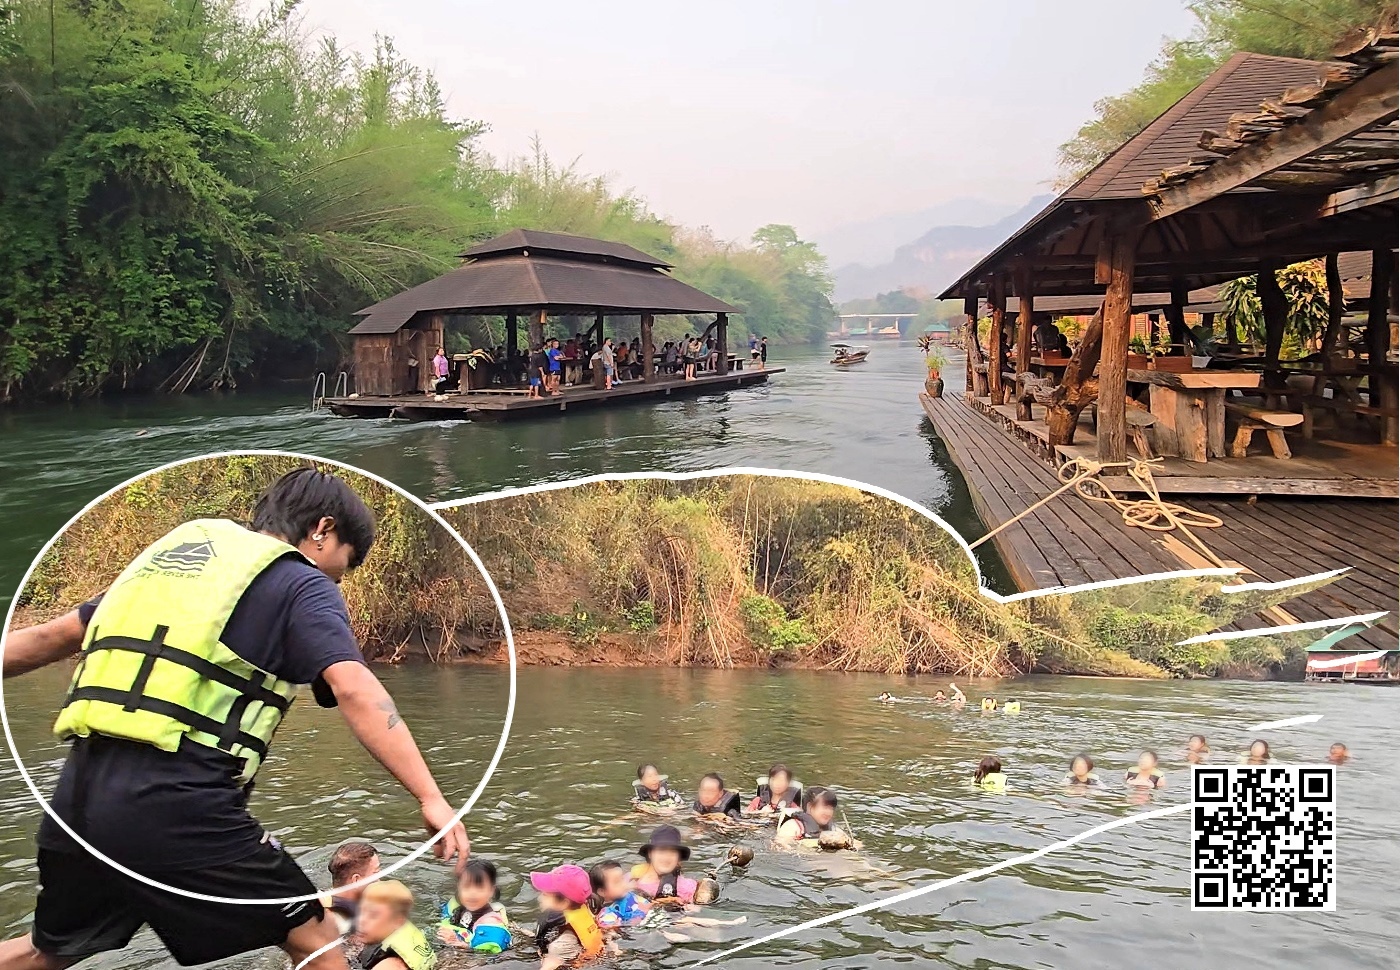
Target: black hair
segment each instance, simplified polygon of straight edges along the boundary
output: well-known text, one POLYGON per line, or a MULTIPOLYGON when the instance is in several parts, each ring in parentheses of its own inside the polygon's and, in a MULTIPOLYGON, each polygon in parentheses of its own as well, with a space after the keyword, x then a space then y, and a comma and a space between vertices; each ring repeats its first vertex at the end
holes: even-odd
POLYGON ((587 908, 596 915, 602 911, 609 903, 602 895, 605 884, 605 877, 608 872, 614 870, 626 870, 622 864, 614 860, 604 860, 591 867, 588 871, 592 890, 587 901, 587 908))
POLYGON ((334 887, 345 885, 352 881, 348 878, 379 855, 372 844, 362 841, 349 841, 339 846, 333 853, 327 864, 327 869, 332 878, 334 887))
POLYGON ((1074 762, 1082 759, 1085 763, 1089 771, 1093 770, 1095 766, 1091 757, 1084 753, 1076 754, 1071 760, 1070 765, 1071 771, 1073 768, 1074 762))
POLYGON ((725 789, 725 782, 721 775, 715 772, 710 772, 701 777, 702 784, 706 780, 713 780, 718 784, 721 789, 725 789))
POLYGON ((1150 755, 1154 761, 1160 761, 1159 757, 1156 751, 1151 749, 1143 749, 1140 755, 1150 755))
POLYGON ((802 801, 804 811, 815 805, 826 805, 834 809, 838 806, 838 797, 834 791, 826 787, 817 786, 805 791, 802 801))
POLYGON ((497 882, 497 868, 493 863, 487 860, 472 857, 465 865, 458 880, 464 880, 470 885, 490 885, 495 888, 497 882))
POLYGON ((354 553, 349 568, 353 569, 362 564, 375 539, 375 517, 365 503, 341 477, 310 467, 301 467, 285 474, 263 492, 254 507, 251 526, 253 530, 279 536, 296 545, 313 533, 322 517, 332 517, 338 539, 352 546, 354 553))
POLYGON ((787 775, 790 784, 792 779, 792 773, 786 765, 778 762, 770 767, 768 775, 770 784, 772 780, 773 775, 780 773, 787 775))
POLYGON ((649 763, 643 763, 637 767, 637 777, 639 781, 648 769, 657 770, 659 774, 659 770, 655 764, 649 763))
POLYGON ((979 783, 988 775, 1002 772, 1002 763, 995 756, 988 756, 981 759, 974 775, 974 782, 979 783))

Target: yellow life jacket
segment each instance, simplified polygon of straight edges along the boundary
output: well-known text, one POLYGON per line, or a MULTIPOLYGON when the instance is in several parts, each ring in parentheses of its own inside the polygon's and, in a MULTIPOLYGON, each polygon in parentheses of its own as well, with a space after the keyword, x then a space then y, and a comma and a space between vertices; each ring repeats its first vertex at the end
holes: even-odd
POLYGON ((1006 776, 1000 772, 994 772, 986 775, 978 782, 979 787, 985 791, 996 793, 1004 793, 1006 789, 1006 776))
POLYGON ((424 934, 412 922, 405 922, 400 928, 392 933, 380 944, 381 952, 397 957, 405 963, 410 970, 433 970, 437 962, 436 953, 424 934))
POLYGON ((243 763, 237 782, 244 785, 256 774, 275 731, 299 688, 249 663, 220 642, 225 625, 243 593, 264 570, 281 557, 301 555, 291 545, 226 520, 208 519, 186 522, 149 546, 130 563, 102 598, 86 630, 82 653, 66 702, 54 724, 54 733, 62 739, 100 735, 148 743, 162 750, 176 752, 182 738, 226 752, 243 763))
POLYGON ((581 906, 564 911, 565 921, 571 930, 575 933, 583 948, 585 957, 594 957, 601 953, 604 945, 602 932, 598 926, 594 915, 588 907, 581 906))
POLYGON ((1019 701, 1007 701, 1002 707, 1003 713, 1007 715, 1018 715, 1021 711, 1021 705, 1019 701))

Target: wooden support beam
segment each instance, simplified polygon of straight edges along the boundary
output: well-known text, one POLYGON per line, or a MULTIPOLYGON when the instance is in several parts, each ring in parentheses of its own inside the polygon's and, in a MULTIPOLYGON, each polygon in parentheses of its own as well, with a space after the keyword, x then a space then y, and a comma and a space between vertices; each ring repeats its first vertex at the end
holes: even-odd
POLYGON ((1005 355, 1003 330, 1005 322, 1005 286, 1002 277, 997 277, 992 282, 990 299, 991 311, 991 331, 989 336, 988 359, 987 365, 990 395, 994 404, 1003 403, 1003 384, 1002 375, 1005 355))
POLYGON ((653 336, 654 316, 649 313, 642 313, 640 320, 639 353, 641 358, 642 370, 642 379, 644 383, 653 383, 655 379, 654 345, 653 336))
POLYGON ((1265 327, 1265 358, 1264 365, 1266 381, 1280 383, 1282 379, 1278 372, 1279 359, 1289 311, 1288 302, 1277 280, 1277 265, 1267 261, 1259 267, 1257 288, 1265 327))
POLYGON ((1393 60, 1346 88, 1324 105, 1313 110, 1301 120, 1248 144, 1179 185, 1160 192, 1150 202, 1153 220, 1164 219, 1251 182, 1394 117, 1400 108, 1400 74, 1393 60))
POLYGON ((1140 231, 1121 231, 1114 233, 1109 242, 1107 257, 1108 282, 1102 312, 1102 352, 1099 360, 1097 454, 1100 461, 1122 461, 1126 459, 1127 440, 1125 406, 1127 394, 1127 355, 1131 326, 1135 252, 1140 231))
POLYGON ((532 352, 543 347, 544 341, 544 329, 547 319, 547 310, 541 309, 531 315, 528 325, 529 350, 532 352))
POLYGON ((985 362, 978 335, 978 318, 979 300, 975 295, 965 297, 963 305, 964 321, 965 374, 966 378, 965 389, 975 396, 985 396, 988 392, 985 362), (976 368, 978 364, 983 365, 980 371, 976 368))
MULTIPOLYGON (((1325 271, 1328 293, 1328 303, 1329 313, 1328 320, 1321 342, 1321 353, 1324 362, 1330 361, 1335 353, 1341 330, 1345 313, 1345 299, 1339 265, 1339 253, 1330 253, 1325 260, 1325 271)), ((1315 383, 1314 394, 1320 395, 1325 380, 1321 375, 1315 383)))
POLYGON ((727 313, 718 313, 716 319, 716 342, 717 358, 715 368, 717 374, 723 375, 728 373, 728 342, 727 338, 728 318, 727 313))
POLYGON ((1392 174, 1376 180, 1334 192, 1324 200, 1316 215, 1317 218, 1326 218, 1388 202, 1392 202, 1400 198, 1400 176, 1392 174))
POLYGON ((1033 289, 1032 274, 1028 265, 1018 269, 1016 285, 1019 301, 1016 338, 1016 372, 1028 372, 1033 322, 1033 289))
POLYGON ((505 318, 505 344, 508 363, 514 360, 518 352, 519 335, 518 330, 518 315, 514 312, 509 312, 505 318))
MULTIPOLYGON (((1397 392, 1397 371, 1395 365, 1386 365, 1391 333, 1389 318, 1392 285, 1396 277, 1395 252, 1388 248, 1372 252, 1371 290, 1368 309, 1366 340, 1369 361, 1375 369, 1370 378, 1370 402, 1372 406, 1388 409, 1394 414, 1400 396, 1397 392)), ((1397 444, 1397 420, 1393 417, 1383 417, 1382 439, 1385 444, 1397 444)))
POLYGON ((1165 310, 1168 323, 1170 340, 1174 344, 1180 344, 1185 354, 1190 354, 1194 342, 1188 330, 1185 320, 1185 308, 1189 299, 1187 286, 1183 281, 1175 280, 1171 288, 1171 303, 1165 310))

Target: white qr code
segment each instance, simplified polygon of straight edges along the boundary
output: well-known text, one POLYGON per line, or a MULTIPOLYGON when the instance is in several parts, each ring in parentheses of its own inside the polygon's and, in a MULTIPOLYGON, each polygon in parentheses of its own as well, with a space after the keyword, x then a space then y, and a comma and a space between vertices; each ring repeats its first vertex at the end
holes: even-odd
POLYGON ((1219 767, 1193 766, 1192 847, 1192 910, 1309 910, 1332 911, 1336 909, 1336 824, 1335 767, 1328 765, 1279 766, 1259 765, 1219 767))

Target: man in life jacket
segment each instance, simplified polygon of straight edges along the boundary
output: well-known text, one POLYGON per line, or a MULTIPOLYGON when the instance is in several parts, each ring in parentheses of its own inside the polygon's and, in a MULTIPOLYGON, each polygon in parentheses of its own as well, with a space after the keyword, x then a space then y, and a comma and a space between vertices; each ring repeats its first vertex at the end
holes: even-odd
POLYGON ((777 834, 778 842, 789 844, 819 840, 824 833, 840 832, 834 822, 839 800, 835 792, 825 787, 816 786, 806 790, 801 811, 791 814, 788 819, 780 824, 777 834))
POLYGON ((311 880, 248 810, 251 784, 284 713, 302 685, 311 685, 322 706, 337 706, 354 736, 418 801, 427 831, 447 830, 434 851, 464 866, 470 846, 390 697, 363 660, 337 583, 364 560, 374 540, 374 516, 345 481, 307 466, 284 475, 258 498, 249 528, 218 518, 181 524, 136 557, 103 595, 56 619, 6 636, 2 673, 9 678, 82 653, 54 732, 73 742, 37 834, 39 889, 30 935, 0 943, 0 970, 63 968, 96 954, 124 948, 142 925, 149 925, 181 965, 206 963, 276 944, 304 970, 343 970, 347 964, 311 880), (74 835, 113 861, 173 889, 232 899, 306 898, 301 902, 261 905, 217 903, 173 893, 132 878, 86 852, 74 835))
POLYGON ((411 921, 413 898, 411 891, 398 880, 385 880, 368 886, 363 895, 357 933, 366 944, 354 962, 355 970, 433 970, 437 963, 436 952, 423 933, 411 921))
POLYGON ((696 814, 704 816, 720 816, 738 820, 742 817, 742 801, 739 793, 727 789, 721 775, 712 772, 703 776, 697 788, 697 795, 692 807, 696 814))
POLYGON ((576 865, 562 865, 550 871, 530 873, 530 883, 539 894, 538 903, 540 914, 536 929, 536 941, 541 959, 541 970, 556 970, 597 956, 603 951, 603 936, 588 902, 593 890, 588 872, 576 865))

